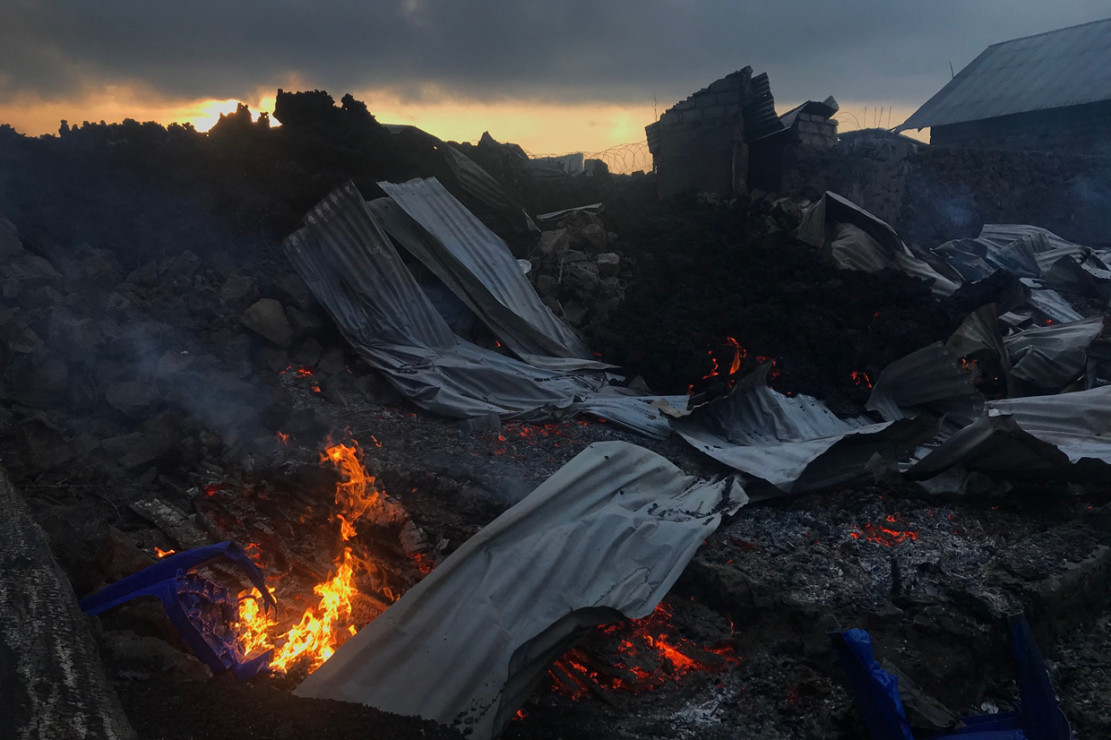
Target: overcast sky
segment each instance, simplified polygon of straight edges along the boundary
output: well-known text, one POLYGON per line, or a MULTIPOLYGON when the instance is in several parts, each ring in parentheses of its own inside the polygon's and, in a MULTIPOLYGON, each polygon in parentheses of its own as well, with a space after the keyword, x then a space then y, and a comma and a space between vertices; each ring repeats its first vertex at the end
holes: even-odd
POLYGON ((259 90, 325 88, 338 99, 346 91, 387 91, 403 102, 428 104, 444 101, 594 103, 666 107, 717 78, 746 65, 768 72, 777 103, 835 96, 840 101, 917 107, 948 81, 950 61, 957 71, 991 43, 1111 16, 1107 0, 937 0, 924 4, 888 0, 751 2, 746 0, 320 0, 195 0, 184 2, 145 0, 2 0, 0 15, 0 114, 14 104, 77 102, 109 87, 140 92, 150 100, 257 99, 259 90))

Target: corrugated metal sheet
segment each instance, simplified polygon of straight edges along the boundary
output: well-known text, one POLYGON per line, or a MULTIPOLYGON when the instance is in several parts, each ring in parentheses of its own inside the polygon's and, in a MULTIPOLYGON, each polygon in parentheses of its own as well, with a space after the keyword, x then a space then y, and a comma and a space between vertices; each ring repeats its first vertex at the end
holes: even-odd
POLYGON ((1012 367, 1010 372, 1016 378, 1033 384, 1044 390, 1059 390, 1074 382, 1082 375, 1087 363, 1088 348, 1103 328, 1103 315, 1098 315, 1080 321, 1031 328, 1003 339, 1012 367))
POLYGON ((390 234, 451 289, 518 356, 539 367, 549 366, 547 360, 553 358, 561 369, 610 367, 595 360, 583 340, 542 302, 505 243, 450 194, 435 178, 412 180, 403 184, 377 183, 390 198, 375 202, 372 207, 390 234), (576 363, 564 362, 568 357, 580 361, 576 363))
MULTIPOLYGON (((924 418, 875 424, 865 420, 841 420, 818 400, 808 396, 787 397, 766 386, 767 365, 737 383, 728 396, 695 409, 687 416, 673 421, 674 429, 691 445, 722 463, 768 482, 784 492, 798 492, 867 479, 873 472, 873 456, 878 455, 893 467, 899 456, 932 437, 937 427, 924 418)), ((767 493, 749 492, 754 498, 767 497, 767 493)))
POLYGON ((884 368, 875 383, 865 408, 879 412, 884 419, 891 421, 916 415, 924 411, 964 426, 970 423, 983 414, 983 396, 975 389, 971 373, 962 370, 957 360, 941 342, 936 342, 895 361, 884 368))
POLYGON ((507 223, 522 227, 525 231, 536 232, 540 231, 525 211, 513 201, 500 183, 475 162, 451 145, 438 140, 437 148, 443 155, 445 160, 464 192, 501 216, 507 223))
POLYGON ((1013 114, 1111 100, 1111 18, 991 45, 895 130, 915 129, 980 120, 1013 114))
POLYGON ((1007 477, 1028 475, 1061 478, 1076 475, 1091 480, 1111 478, 1111 439, 1106 435, 1111 426, 1111 385, 1086 391, 997 401, 987 403, 987 415, 959 431, 908 471, 909 476, 929 478, 956 467, 1007 477))
POLYGON ((885 268, 892 268, 929 282, 933 293, 939 296, 950 296, 960 285, 961 279, 957 271, 926 253, 917 256, 905 245, 890 225, 847 199, 831 191, 826 191, 820 200, 806 211, 797 233, 799 239, 817 248, 826 250, 840 267, 875 272, 885 268), (938 262, 935 267, 925 257, 938 262))
POLYGON ((453 418, 473 418, 491 415, 524 420, 545 420, 580 411, 597 414, 652 437, 667 437, 671 430, 663 415, 650 404, 656 397, 633 397, 608 387, 604 371, 575 371, 539 368, 508 356, 480 348, 454 335, 403 263, 379 221, 353 184, 349 183, 329 195, 306 215, 306 225, 286 239, 285 248, 291 262, 339 327, 348 341, 371 366, 382 372, 398 391, 423 409, 453 418))
POLYGON ((463 729, 469 737, 485 740, 501 733, 553 658, 563 653, 585 626, 650 614, 708 535, 715 530, 724 511, 734 512, 747 501, 741 487, 729 479, 714 483, 692 479, 659 455, 625 442, 592 444, 537 489, 466 542, 378 618, 339 648, 333 656, 295 690, 296 695, 363 703, 395 714, 420 716, 463 729))
POLYGON ((745 138, 750 142, 773 133, 780 131, 784 128, 775 111, 774 98, 771 91, 769 78, 765 72, 751 78, 752 91, 750 96, 744 101, 742 106, 745 129, 745 138))

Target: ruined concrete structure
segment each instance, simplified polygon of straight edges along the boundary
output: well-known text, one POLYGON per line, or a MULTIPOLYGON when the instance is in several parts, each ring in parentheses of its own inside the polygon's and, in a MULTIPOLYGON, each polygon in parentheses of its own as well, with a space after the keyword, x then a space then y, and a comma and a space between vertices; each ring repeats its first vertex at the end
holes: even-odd
POLYGON ((667 198, 689 189, 725 197, 745 192, 750 185, 777 188, 784 148, 790 146, 828 148, 836 144, 836 122, 829 119, 838 107, 832 97, 821 103, 809 101, 781 116, 776 115, 769 81, 766 72, 753 77, 750 66, 716 81, 668 109, 656 122, 646 127, 647 140, 659 181, 660 197, 667 198))
POLYGON ((1111 154, 1111 79, 1105 72, 1111 65, 1111 18, 991 45, 896 130, 931 128, 931 144, 967 148, 1111 154))

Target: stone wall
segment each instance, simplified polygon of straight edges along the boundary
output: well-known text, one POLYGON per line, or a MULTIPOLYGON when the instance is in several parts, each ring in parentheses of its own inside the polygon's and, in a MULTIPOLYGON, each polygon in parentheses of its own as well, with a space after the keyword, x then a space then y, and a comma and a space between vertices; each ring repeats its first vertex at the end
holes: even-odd
POLYGON ((1111 244, 1111 157, 998 150, 981 150, 919 145, 905 138, 877 132, 867 137, 854 137, 852 131, 831 151, 789 150, 784 157, 783 193, 802 198, 816 199, 825 189, 837 192, 891 224, 905 240, 928 248, 957 237, 976 236, 984 223, 1024 223, 1046 228, 1069 240, 1092 246, 1111 244))
POLYGON ((988 151, 930 146, 911 158, 906 175, 903 208, 897 218, 907 237, 927 247, 958 236, 976 235, 983 223, 1024 223, 1046 228, 1069 240, 1092 246, 1111 244, 1111 156, 1091 156, 996 150, 988 151))
POLYGON ((931 143, 940 146, 1003 150, 1047 151, 1102 155, 1111 155, 1111 100, 1094 103, 1011 115, 982 120, 935 127, 931 130, 931 143))

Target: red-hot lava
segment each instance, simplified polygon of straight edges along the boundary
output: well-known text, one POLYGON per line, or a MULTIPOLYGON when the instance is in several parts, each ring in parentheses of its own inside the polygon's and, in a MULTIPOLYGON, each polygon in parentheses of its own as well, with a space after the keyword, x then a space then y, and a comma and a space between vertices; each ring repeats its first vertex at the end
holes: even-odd
POLYGON ((651 691, 669 682, 677 681, 691 672, 719 672, 740 660, 731 645, 702 645, 681 637, 673 636, 674 629, 671 623, 672 609, 662 601, 648 617, 600 627, 597 631, 603 645, 614 645, 615 660, 605 661, 595 656, 596 651, 574 648, 557 660, 549 672, 553 691, 576 701, 589 693, 612 691, 636 693, 651 691))

